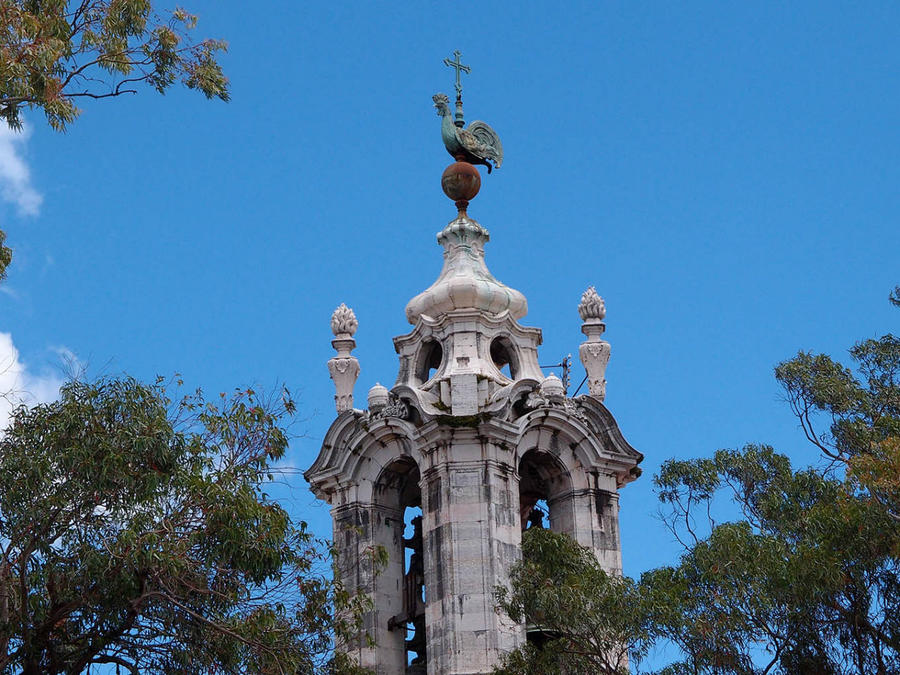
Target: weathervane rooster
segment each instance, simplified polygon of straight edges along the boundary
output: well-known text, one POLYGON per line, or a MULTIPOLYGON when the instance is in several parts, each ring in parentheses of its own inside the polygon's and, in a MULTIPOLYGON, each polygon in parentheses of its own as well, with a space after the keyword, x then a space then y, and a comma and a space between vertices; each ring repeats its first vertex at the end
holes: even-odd
POLYGON ((441 93, 433 95, 434 105, 442 119, 441 131, 442 139, 449 154, 459 161, 463 161, 473 164, 481 164, 488 167, 488 173, 501 166, 503 158, 503 151, 500 139, 496 132, 486 123, 478 120, 471 122, 467 128, 463 129, 455 124, 450 108, 448 95, 441 93))

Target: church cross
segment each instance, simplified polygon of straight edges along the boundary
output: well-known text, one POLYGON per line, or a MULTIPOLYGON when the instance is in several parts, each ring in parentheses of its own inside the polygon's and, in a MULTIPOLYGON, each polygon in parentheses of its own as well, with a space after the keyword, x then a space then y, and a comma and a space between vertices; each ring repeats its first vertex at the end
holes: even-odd
POLYGON ((462 53, 458 50, 454 51, 455 60, 451 61, 449 58, 445 58, 443 62, 446 66, 454 68, 456 72, 456 80, 455 87, 457 95, 457 99, 460 100, 461 98, 462 87, 461 82, 461 73, 464 72, 468 75, 471 71, 470 67, 462 64, 460 58, 462 53))

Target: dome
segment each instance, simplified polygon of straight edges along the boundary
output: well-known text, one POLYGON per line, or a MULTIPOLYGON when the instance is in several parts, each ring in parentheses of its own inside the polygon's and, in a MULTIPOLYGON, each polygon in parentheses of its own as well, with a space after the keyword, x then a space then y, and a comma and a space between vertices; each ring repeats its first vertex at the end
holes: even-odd
POLYGON ((438 235, 438 242, 445 248, 444 265, 439 277, 429 288, 412 299, 406 307, 406 317, 414 325, 423 314, 435 318, 450 311, 464 309, 473 309, 492 314, 499 314, 507 310, 516 321, 527 314, 527 300, 522 293, 503 284, 492 276, 484 261, 484 243, 489 240, 489 232, 463 212, 438 235))
POLYGON ((367 400, 369 409, 376 410, 384 407, 389 401, 389 390, 378 382, 369 390, 367 400))
POLYGON ((549 397, 564 397, 566 393, 561 380, 554 374, 552 373, 542 381, 540 387, 541 393, 549 397))

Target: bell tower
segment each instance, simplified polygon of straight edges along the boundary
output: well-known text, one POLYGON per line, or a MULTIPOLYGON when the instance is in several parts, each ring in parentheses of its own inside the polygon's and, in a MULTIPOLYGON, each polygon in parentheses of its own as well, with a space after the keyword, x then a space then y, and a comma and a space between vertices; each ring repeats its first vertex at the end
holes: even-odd
POLYGON ((522 531, 549 518, 548 526, 591 548, 608 571, 621 572, 617 490, 638 476, 642 456, 625 441, 604 401, 609 344, 603 340, 605 305, 592 287, 585 292, 578 308, 587 338, 578 351, 588 376, 589 394, 571 398, 555 374, 545 376, 537 362, 542 330, 519 324, 528 308, 524 295, 493 278, 484 261, 489 232, 466 213, 482 181, 474 162, 494 168, 502 163, 502 147, 492 129, 480 121, 463 130, 460 88, 457 84, 457 116, 451 115, 446 95, 435 95, 446 148, 456 160, 442 175, 443 192, 456 203, 457 216, 436 236, 445 260, 437 281, 407 303, 406 316, 413 330, 393 339, 399 362, 397 381, 390 389, 377 384, 369 390, 366 409, 353 408, 353 390, 360 366, 352 353, 357 322, 352 310, 341 304, 331 320, 337 354, 328 364, 336 389, 337 416, 326 435, 319 456, 305 475, 315 495, 331 504, 339 574, 349 590, 367 593, 373 602, 358 638, 339 647, 379 674, 425 673, 429 675, 489 673, 503 655, 528 639, 528 626, 515 624, 494 609, 493 589, 508 582, 510 568, 521 556, 522 531), (376 567, 372 554, 380 546, 388 552, 387 566, 376 567))

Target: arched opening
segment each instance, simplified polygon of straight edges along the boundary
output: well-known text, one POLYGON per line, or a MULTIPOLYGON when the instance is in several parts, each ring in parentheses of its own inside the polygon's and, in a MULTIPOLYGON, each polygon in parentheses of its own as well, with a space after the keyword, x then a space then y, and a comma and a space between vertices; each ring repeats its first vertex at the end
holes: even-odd
MULTIPOLYGON (((561 512, 559 497, 571 492, 571 482, 567 471, 560 461, 550 453, 535 449, 524 453, 519 463, 519 487, 521 528, 523 532, 532 528, 548 528, 555 531, 567 531, 565 514, 561 512)), ((548 640, 554 636, 526 617, 526 640, 539 648, 548 640)))
POLYGON ((490 356, 496 368, 505 376, 511 380, 517 380, 520 372, 518 355, 514 345, 508 337, 502 336, 498 336, 491 341, 490 348, 490 356))
POLYGON ((429 339, 424 341, 419 351, 416 363, 415 374, 418 384, 423 384, 429 381, 441 367, 443 360, 443 349, 440 342, 434 339, 429 339))
POLYGON ((570 483, 567 471, 555 457, 549 453, 538 450, 530 450, 523 455, 519 463, 520 516, 523 531, 530 525, 537 524, 538 515, 542 520, 541 525, 556 531, 561 531, 559 515, 556 511, 555 498, 561 494, 569 491, 570 483), (533 510, 539 513, 533 514, 533 510))
POLYGON ((393 537, 389 551, 389 559, 392 563, 397 582, 392 588, 396 595, 389 604, 395 611, 388 620, 388 630, 393 633, 402 631, 405 654, 406 674, 424 675, 426 666, 424 558, 421 507, 420 473, 415 461, 407 456, 393 461, 382 473, 376 485, 381 503, 387 503, 395 509, 400 519, 397 536, 393 537))

